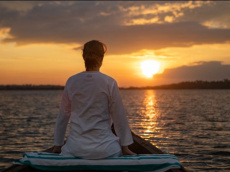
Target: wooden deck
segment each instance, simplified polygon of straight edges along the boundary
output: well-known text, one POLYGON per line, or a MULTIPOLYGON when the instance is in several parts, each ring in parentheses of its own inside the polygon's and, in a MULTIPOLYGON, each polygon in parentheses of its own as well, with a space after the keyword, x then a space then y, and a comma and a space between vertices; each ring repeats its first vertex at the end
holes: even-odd
MULTIPOLYGON (((128 147, 132 150, 132 151, 138 154, 163 154, 163 152, 147 141, 137 135, 136 135, 133 133, 132 132, 133 136, 134 143, 128 147)), ((3 171, 4 172, 40 172, 40 170, 37 170, 27 166, 23 165, 13 165, 3 171)), ((183 166, 179 169, 169 170, 166 172, 186 172, 185 168, 183 166)), ((46 152, 52 152, 53 147, 43 151, 46 152)), ((92 171, 70 171, 73 172, 94 172, 92 171)))

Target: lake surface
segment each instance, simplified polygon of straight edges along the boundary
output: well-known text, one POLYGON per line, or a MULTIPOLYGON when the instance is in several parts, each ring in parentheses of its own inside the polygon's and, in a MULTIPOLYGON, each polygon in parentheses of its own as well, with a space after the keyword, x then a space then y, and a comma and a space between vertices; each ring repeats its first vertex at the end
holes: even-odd
MULTIPOLYGON (((126 108, 131 129, 137 134, 149 141, 165 152, 173 154, 177 156, 184 167, 190 171, 197 171, 202 172, 207 171, 211 172, 218 171, 230 171, 230 90, 121 90, 121 95, 126 108)), ((46 149, 53 145, 53 139, 54 127, 62 92, 63 91, 0 91, 0 170, 9 166, 13 160, 21 158, 24 151, 38 151, 46 149)))

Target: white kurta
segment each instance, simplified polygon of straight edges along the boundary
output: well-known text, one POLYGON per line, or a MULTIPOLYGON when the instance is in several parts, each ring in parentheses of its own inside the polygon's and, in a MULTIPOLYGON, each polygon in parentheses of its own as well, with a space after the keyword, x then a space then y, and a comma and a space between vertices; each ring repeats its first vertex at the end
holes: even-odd
POLYGON ((121 146, 126 146, 132 144, 133 140, 126 116, 125 110, 123 106, 116 81, 110 77, 97 71, 85 71, 73 76, 68 79, 64 90, 59 113, 57 118, 54 136, 54 144, 58 146, 63 145, 67 125, 70 117, 70 133, 66 143, 62 148, 62 155, 71 156, 76 156, 88 159, 99 159, 108 157, 118 153, 121 151, 121 146), (114 135, 111 130, 111 122, 113 121, 117 136, 114 135))

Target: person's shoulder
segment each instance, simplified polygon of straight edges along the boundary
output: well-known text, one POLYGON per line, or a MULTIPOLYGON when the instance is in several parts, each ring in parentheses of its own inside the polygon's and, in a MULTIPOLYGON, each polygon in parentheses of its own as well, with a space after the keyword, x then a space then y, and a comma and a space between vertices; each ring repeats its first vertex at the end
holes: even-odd
POLYGON ((69 79, 78 78, 85 76, 86 72, 84 71, 77 73, 69 77, 69 79))
POLYGON ((71 76, 67 79, 67 83, 70 83, 71 81, 76 79, 82 76, 83 72, 82 72, 75 74, 71 76))
POLYGON ((107 80, 111 82, 116 82, 116 80, 112 77, 106 74, 100 72, 100 75, 107 80))

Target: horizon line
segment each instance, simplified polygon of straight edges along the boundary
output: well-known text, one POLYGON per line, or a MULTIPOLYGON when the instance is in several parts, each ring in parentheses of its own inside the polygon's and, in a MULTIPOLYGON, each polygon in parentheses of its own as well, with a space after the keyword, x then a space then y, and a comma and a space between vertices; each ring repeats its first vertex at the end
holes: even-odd
MULTIPOLYGON (((224 79, 220 80, 214 80, 210 81, 204 80, 186 81, 176 82, 178 83, 165 84, 149 86, 143 86, 139 87, 137 86, 119 87, 119 89, 162 89, 177 88, 175 89, 182 88, 222 88, 224 85, 224 88, 229 88, 230 90, 230 79, 224 79), (213 85, 212 86, 212 87, 209 86, 213 85)), ((18 89, 22 88, 26 90, 27 89, 31 88, 38 89, 62 89, 66 86, 64 85, 46 84, 6 84, 2 85, 1 83, 0 88, 0 90, 14 89, 18 89)))

